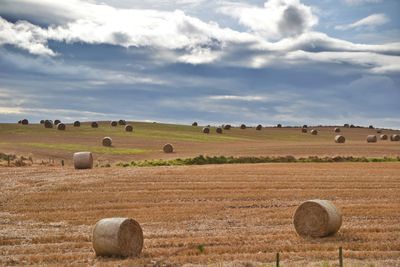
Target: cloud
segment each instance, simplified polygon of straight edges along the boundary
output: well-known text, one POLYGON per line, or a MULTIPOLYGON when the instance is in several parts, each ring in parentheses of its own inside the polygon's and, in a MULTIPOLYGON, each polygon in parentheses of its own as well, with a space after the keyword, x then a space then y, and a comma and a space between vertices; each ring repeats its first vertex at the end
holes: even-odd
POLYGON ((250 28, 252 32, 265 38, 271 40, 276 40, 285 37, 298 35, 309 30, 318 23, 318 19, 312 12, 311 7, 304 5, 298 0, 270 0, 265 3, 263 8, 249 5, 241 3, 225 2, 219 10, 223 14, 231 16, 239 20, 239 23, 250 28))
POLYGON ((340 30, 356 29, 361 28, 375 28, 376 26, 380 26, 385 24, 390 21, 389 17, 382 13, 378 13, 380 14, 373 14, 348 25, 341 25, 335 26, 335 29, 340 30))
POLYGON ((371 3, 380 3, 384 1, 382 0, 344 0, 345 3, 352 6, 359 5, 361 5, 371 3))

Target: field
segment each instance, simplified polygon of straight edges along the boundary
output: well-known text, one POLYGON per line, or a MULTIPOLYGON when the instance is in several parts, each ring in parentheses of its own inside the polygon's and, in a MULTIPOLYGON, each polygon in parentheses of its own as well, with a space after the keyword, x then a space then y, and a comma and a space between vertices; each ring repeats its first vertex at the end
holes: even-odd
POLYGON ((0 152, 33 157, 32 167, 0 167, 0 265, 10 266, 31 265, 66 266, 86 266, 273 266, 276 254, 280 252, 281 266, 338 266, 338 247, 343 246, 345 266, 400 266, 400 162, 362 163, 290 163, 211 165, 198 166, 123 168, 114 165, 121 161, 193 157, 199 155, 254 156, 327 156, 346 155, 369 157, 400 157, 400 142, 380 141, 375 144, 366 144, 365 136, 377 132, 372 129, 342 129, 342 133, 347 139, 345 144, 334 144, 332 127, 322 127, 318 136, 302 134, 298 128, 267 128, 259 132, 252 128, 244 130, 234 129, 221 135, 200 133, 201 127, 196 127, 134 122, 134 133, 127 133, 103 123, 97 131, 86 125, 77 130, 67 125, 67 131, 63 132, 34 125, 25 126, 0 123, 0 152), (100 218, 121 216, 135 218, 143 228, 145 241, 142 255, 138 258, 96 258, 91 246, 91 229, 100 218), (331 200, 343 213, 343 224, 340 232, 331 237, 314 239, 298 237, 292 225, 293 212, 302 201, 316 198, 331 200), (72 153, 79 150, 95 150, 95 160, 110 162, 112 167, 77 171, 71 167, 72 153), (103 136, 112 136, 115 147, 105 148, 99 145, 103 136), (174 144, 176 153, 162 154, 161 147, 166 141, 174 144), (55 159, 55 165, 39 163, 49 158, 55 159), (65 160, 66 166, 58 165, 58 160, 65 160))

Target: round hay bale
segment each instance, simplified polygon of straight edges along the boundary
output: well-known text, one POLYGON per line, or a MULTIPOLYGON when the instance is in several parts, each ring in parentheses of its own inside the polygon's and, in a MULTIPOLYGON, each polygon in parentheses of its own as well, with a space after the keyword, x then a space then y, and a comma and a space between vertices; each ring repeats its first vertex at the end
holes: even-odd
POLYGON ((126 125, 126 121, 121 119, 121 120, 118 121, 118 124, 121 125, 126 125))
POLYGON ((197 122, 193 122, 192 125, 193 126, 198 126, 198 123, 197 122))
POLYGON ((163 151, 166 153, 173 153, 174 149, 172 145, 173 144, 168 144, 170 143, 166 144, 163 146, 163 151))
POLYGON ((65 131, 64 130, 66 129, 66 125, 64 123, 61 123, 57 124, 57 130, 65 131))
POLYGON ((78 152, 73 154, 73 161, 75 169, 89 169, 93 168, 93 157, 91 152, 78 152))
POLYGON ((40 124, 44 124, 45 120, 40 120, 40 124))
POLYGON ((231 125, 229 124, 225 124, 227 125, 224 125, 223 129, 226 130, 230 130, 231 129, 231 125))
POLYGON ((75 121, 73 124, 74 127, 80 127, 81 125, 82 124, 78 121, 75 121))
POLYGON ((373 125, 369 125, 369 129, 374 129, 374 126, 373 125))
POLYGON ((379 134, 383 132, 381 131, 383 130, 379 129, 375 132, 379 134))
POLYGON ((257 124, 256 130, 262 130, 262 125, 260 123, 258 126, 257 124))
POLYGON ((118 124, 118 122, 116 121, 111 121, 110 124, 112 127, 116 127, 118 124))
POLYGON ((335 142, 338 143, 345 143, 345 137, 341 135, 336 135, 335 138, 335 142))
POLYGON ((385 134, 381 134, 380 136, 380 140, 388 140, 388 136, 385 134))
POLYGON ((303 125, 302 129, 303 128, 308 128, 308 125, 303 125))
POLYGON ((208 134, 210 133, 210 128, 208 127, 204 127, 202 130, 203 133, 208 134))
POLYGON ((377 142, 377 138, 376 135, 368 135, 367 138, 367 142, 369 143, 373 143, 377 142))
POLYGON ((313 129, 309 132, 313 135, 317 135, 318 133, 318 131, 314 129, 313 129))
POLYGON ((246 129, 246 125, 245 124, 241 124, 240 129, 246 129))
POLYGON ((307 128, 302 128, 302 133, 307 133, 307 128))
POLYGON ((112 141, 111 137, 104 137, 102 140, 102 145, 108 147, 112 146, 112 141))
POLYGON ((400 135, 398 134, 392 134, 390 140, 393 141, 400 141, 400 135))
POLYGON ((44 125, 45 128, 53 128, 53 123, 49 120, 45 120, 44 125))
POLYGON ((56 125, 57 126, 60 122, 61 124, 61 121, 57 119, 55 120, 54 121, 54 125, 56 125))
POLYGON ((98 126, 99 126, 97 122, 92 122, 91 125, 92 128, 98 128, 98 126))
POLYGON ((330 201, 326 200, 309 200, 302 203, 296 210, 294 214, 293 221, 296 232, 301 236, 322 237, 334 234, 340 229, 342 222, 342 214, 330 201))
POLYGON ((92 234, 92 244, 96 254, 96 256, 119 256, 126 257, 131 256, 136 257, 141 253, 143 246, 143 232, 141 227, 137 221, 129 218, 106 218, 98 221, 94 227, 92 234))
POLYGON ((20 120, 19 119, 18 124, 21 124, 22 122, 22 120, 20 120))
POLYGON ((355 125, 351 124, 350 127, 351 128, 355 128, 355 125))
POLYGON ((30 122, 26 119, 22 119, 24 120, 21 120, 21 124, 24 125, 28 125, 29 123, 30 122))
POLYGON ((282 125, 281 124, 277 124, 277 128, 282 128, 282 125))
POLYGON ((345 129, 346 128, 349 128, 351 126, 348 124, 344 124, 345 129))
POLYGON ((223 133, 223 131, 222 127, 217 127, 216 129, 216 133, 221 134, 223 133))
POLYGON ((334 132, 336 133, 340 133, 341 131, 341 129, 337 127, 338 128, 334 128, 334 132))
POLYGON ((134 131, 133 130, 133 127, 130 125, 126 125, 125 127, 125 131, 130 132, 134 131))

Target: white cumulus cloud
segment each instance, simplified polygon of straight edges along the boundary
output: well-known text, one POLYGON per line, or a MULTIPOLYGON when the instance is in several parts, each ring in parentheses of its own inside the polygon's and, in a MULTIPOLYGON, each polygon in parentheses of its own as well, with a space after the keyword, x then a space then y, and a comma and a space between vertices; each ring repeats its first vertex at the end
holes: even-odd
POLYGON ((383 25, 390 21, 389 17, 382 13, 377 13, 379 14, 373 14, 368 16, 353 23, 346 25, 339 25, 335 27, 335 29, 340 30, 344 30, 360 28, 374 28, 374 27, 383 25))

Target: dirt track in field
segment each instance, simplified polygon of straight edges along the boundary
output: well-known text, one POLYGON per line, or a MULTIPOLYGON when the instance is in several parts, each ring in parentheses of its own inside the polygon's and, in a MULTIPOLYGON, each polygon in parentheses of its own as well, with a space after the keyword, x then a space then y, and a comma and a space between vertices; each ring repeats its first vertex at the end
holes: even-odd
POLYGON ((206 166, 141 168, 100 168, 87 171, 75 171, 69 168, 32 167, 20 168, 0 168, 0 225, 0 265, 92 265, 106 266, 125 265, 153 265, 158 262, 174 265, 195 264, 217 266, 251 266, 263 263, 272 264, 276 252, 281 252, 282 266, 321 266, 322 262, 336 263, 338 246, 344 246, 345 266, 400 266, 400 163, 341 163, 319 164, 298 164, 210 165, 206 166), (144 230, 145 244, 142 255, 139 259, 113 259, 95 258, 90 241, 91 227, 102 217, 130 216, 140 222, 144 230), (340 231, 336 236, 320 239, 304 239, 297 236, 292 225, 292 215, 295 209, 302 201, 315 198, 330 199, 343 211, 344 221, 340 231), (194 247, 203 243, 206 250, 202 254, 194 247))

